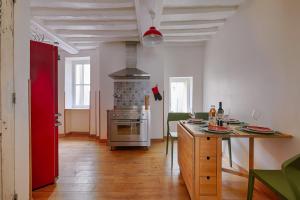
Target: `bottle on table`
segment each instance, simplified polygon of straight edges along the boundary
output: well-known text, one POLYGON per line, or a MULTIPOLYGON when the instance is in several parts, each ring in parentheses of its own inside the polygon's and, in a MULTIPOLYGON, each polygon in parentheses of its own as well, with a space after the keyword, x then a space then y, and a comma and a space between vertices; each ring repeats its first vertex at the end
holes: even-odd
POLYGON ((219 126, 223 126, 224 116, 224 111, 222 107, 222 102, 219 102, 219 107, 217 113, 217 125, 219 126))
POLYGON ((215 105, 211 105, 211 107, 209 113, 209 125, 215 125, 216 123, 216 112, 215 105))

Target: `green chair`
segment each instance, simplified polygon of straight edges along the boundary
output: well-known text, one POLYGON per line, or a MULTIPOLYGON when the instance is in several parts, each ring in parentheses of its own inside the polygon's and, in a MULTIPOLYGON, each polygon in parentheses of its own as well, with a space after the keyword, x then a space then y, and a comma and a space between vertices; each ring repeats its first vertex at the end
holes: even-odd
POLYGON ((173 154, 174 140, 177 139, 178 135, 177 132, 171 132, 170 129, 170 124, 169 122, 175 121, 186 120, 190 118, 191 114, 189 113, 168 113, 167 124, 167 137, 166 150, 166 154, 168 154, 169 136, 171 140, 171 168, 173 168, 173 154))
MULTIPOLYGON (((232 167, 232 159, 231 144, 231 138, 223 138, 221 139, 228 142, 228 147, 229 157, 230 167, 232 167)), ((200 119, 208 120, 209 118, 209 114, 206 112, 196 112, 195 114, 195 118, 200 119)))
POLYGON ((299 154, 284 162, 282 166, 281 170, 259 170, 255 169, 250 170, 248 184, 248 191, 247 200, 252 200, 255 178, 256 178, 266 185, 277 194, 279 195, 281 199, 292 200, 300 200, 300 154, 299 154))
POLYGON ((195 112, 194 114, 196 119, 200 119, 207 120, 209 119, 209 113, 207 112, 195 112))

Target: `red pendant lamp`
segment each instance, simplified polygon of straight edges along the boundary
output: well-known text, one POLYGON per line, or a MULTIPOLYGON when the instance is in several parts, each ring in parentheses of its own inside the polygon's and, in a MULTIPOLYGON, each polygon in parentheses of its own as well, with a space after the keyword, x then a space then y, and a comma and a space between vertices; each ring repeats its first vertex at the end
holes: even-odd
POLYGON ((143 38, 143 44, 146 46, 155 46, 162 43, 163 41, 163 37, 162 33, 158 30, 156 28, 153 24, 154 18, 155 18, 155 14, 154 11, 150 10, 149 13, 151 17, 152 21, 152 26, 144 33, 143 38))

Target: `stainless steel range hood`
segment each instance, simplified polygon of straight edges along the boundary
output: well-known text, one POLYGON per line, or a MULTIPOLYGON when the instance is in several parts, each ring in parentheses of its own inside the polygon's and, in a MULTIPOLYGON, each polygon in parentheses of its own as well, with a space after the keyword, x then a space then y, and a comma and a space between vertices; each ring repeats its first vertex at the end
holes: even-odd
POLYGON ((147 73, 137 68, 137 42, 126 42, 126 68, 119 71, 117 71, 109 75, 112 79, 150 79, 150 74, 147 73))

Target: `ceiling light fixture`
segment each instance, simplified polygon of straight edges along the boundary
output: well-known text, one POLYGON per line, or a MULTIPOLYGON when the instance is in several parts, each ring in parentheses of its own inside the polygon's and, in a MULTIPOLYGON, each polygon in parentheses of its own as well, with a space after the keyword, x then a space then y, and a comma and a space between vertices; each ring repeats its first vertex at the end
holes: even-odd
POLYGON ((156 28, 153 24, 153 23, 155 16, 155 12, 152 10, 150 10, 149 13, 151 17, 152 21, 152 26, 144 33, 143 38, 143 44, 146 46, 154 46, 159 44, 163 42, 163 37, 162 33, 158 30, 156 28))

